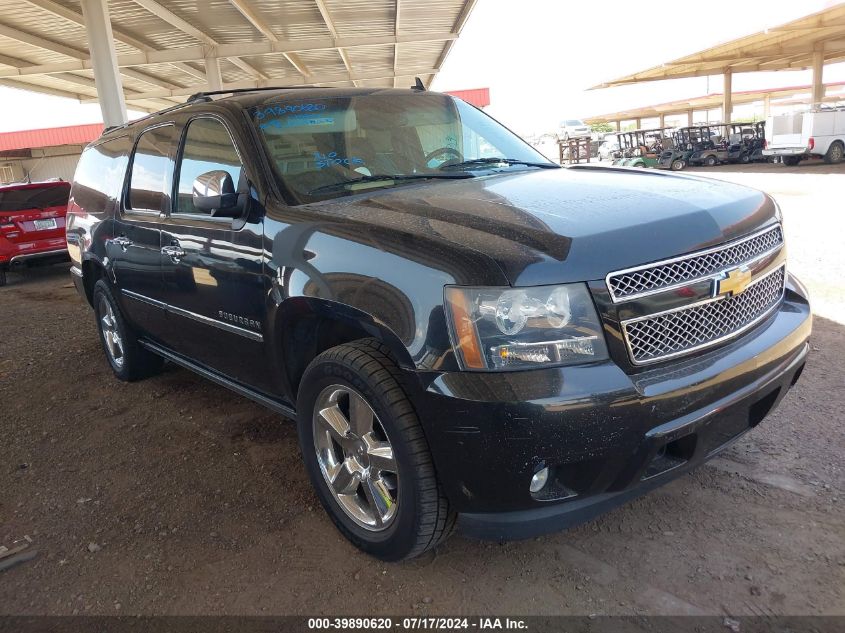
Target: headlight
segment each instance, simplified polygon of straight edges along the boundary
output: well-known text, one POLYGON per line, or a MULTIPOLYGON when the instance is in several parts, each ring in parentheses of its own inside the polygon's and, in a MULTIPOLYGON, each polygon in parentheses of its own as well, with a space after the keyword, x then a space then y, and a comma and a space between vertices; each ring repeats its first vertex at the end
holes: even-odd
POLYGON ((525 288, 479 288, 450 286, 445 289, 445 302, 452 341, 462 367, 469 370, 501 371, 534 367, 577 364, 607 359, 607 352, 599 320, 585 284, 525 288))

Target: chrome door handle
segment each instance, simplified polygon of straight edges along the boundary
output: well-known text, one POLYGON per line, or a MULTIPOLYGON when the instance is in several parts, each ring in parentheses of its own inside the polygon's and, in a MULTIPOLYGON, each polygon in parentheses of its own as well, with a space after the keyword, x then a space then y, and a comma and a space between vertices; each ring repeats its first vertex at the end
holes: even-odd
POLYGON ((161 248, 161 253, 169 257, 174 263, 178 263, 181 259, 186 253, 180 246, 176 245, 171 245, 169 246, 165 246, 161 248))
POLYGON ((120 237, 113 238, 112 241, 115 245, 119 246, 124 252, 133 244, 133 241, 128 238, 124 236, 118 236, 120 237))

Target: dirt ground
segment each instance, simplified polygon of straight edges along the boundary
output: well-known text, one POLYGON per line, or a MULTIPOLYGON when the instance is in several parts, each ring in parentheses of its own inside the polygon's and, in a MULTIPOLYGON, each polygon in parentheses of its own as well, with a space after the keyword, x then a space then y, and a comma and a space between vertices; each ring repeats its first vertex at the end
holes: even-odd
POLYGON ((845 614, 845 413, 845 203, 845 167, 755 165, 747 168, 715 168, 699 173, 745 183, 772 192, 784 210, 791 268, 809 285, 817 311, 812 352, 801 382, 767 421, 711 463, 653 493, 577 529, 529 541, 500 544, 471 541, 457 535, 428 557, 402 564, 382 564, 359 553, 339 535, 318 506, 300 462, 292 423, 175 366, 151 380, 127 385, 114 380, 99 347, 91 311, 77 298, 64 266, 10 277, 10 286, 0 289, 0 546, 30 538, 38 557, 0 573, 0 613, 11 614, 702 614, 845 614))

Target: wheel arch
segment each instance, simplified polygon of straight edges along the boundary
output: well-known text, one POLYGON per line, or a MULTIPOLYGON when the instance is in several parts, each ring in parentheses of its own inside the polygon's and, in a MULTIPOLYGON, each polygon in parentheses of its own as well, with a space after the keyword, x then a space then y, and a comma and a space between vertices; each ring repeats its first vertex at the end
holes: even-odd
POLYGON ((282 302, 274 314, 272 349, 277 350, 273 357, 280 375, 284 376, 286 391, 295 403, 301 379, 310 362, 323 352, 337 346, 368 338, 374 339, 384 344, 389 350, 392 358, 400 368, 415 369, 415 364, 407 347, 393 329, 366 312, 344 304, 313 297, 293 297, 282 302))
POLYGON ((98 258, 89 254, 83 258, 81 266, 84 291, 88 302, 93 308, 93 297, 94 287, 99 279, 107 278, 106 268, 102 261, 98 258))

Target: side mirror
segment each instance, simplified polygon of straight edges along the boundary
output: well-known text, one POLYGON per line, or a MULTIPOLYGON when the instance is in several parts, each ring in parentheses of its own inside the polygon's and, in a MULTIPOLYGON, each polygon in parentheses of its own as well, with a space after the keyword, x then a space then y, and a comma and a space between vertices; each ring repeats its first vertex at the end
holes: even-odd
POLYGON ((200 175, 193 181, 192 201, 196 209, 209 212, 212 217, 235 218, 239 216, 241 212, 239 200, 231 175, 226 170, 213 170, 200 175))

